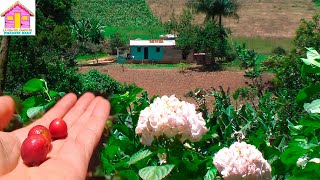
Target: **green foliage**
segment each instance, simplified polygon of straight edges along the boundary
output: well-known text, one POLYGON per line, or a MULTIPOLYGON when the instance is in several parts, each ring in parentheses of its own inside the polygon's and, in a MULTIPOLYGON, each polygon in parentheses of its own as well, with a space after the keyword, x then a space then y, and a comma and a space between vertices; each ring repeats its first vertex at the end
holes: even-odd
POLYGON ((223 25, 222 24, 221 20, 222 16, 229 17, 233 17, 237 19, 239 18, 237 12, 239 8, 239 4, 237 0, 189 0, 188 3, 189 5, 194 7, 197 12, 205 13, 206 15, 206 20, 211 20, 218 21, 219 19, 219 26, 223 25))
POLYGON ((279 46, 277 47, 272 50, 272 54, 279 55, 286 55, 287 53, 285 49, 279 46))
POLYGON ((320 36, 319 25, 320 15, 318 14, 317 14, 313 16, 312 20, 308 21, 303 19, 301 22, 301 23, 296 32, 296 36, 294 40, 294 44, 296 48, 297 53, 302 56, 306 53, 306 51, 305 47, 313 47, 316 49, 315 50, 319 51, 320 43, 320 36))
POLYGON ((145 180, 153 179, 156 180, 160 180, 167 176, 172 170, 174 167, 174 165, 164 165, 162 166, 152 166, 146 167, 140 170, 139 169, 139 174, 142 179, 145 180))
MULTIPOLYGON (((316 179, 320 178, 320 173, 315 169, 319 167, 319 142, 319 138, 318 134, 320 127, 318 123, 316 123, 320 120, 319 111, 319 98, 309 103, 304 103, 304 108, 309 114, 300 119, 298 124, 299 128, 292 131, 292 137, 288 144, 288 146, 285 150, 280 156, 281 161, 286 165, 286 171, 288 174, 289 179, 305 178, 308 179, 316 179)), ((320 56, 315 50, 311 48, 307 48, 307 58, 300 58, 305 64, 307 66, 311 66, 320 67, 320 64, 314 63, 314 59, 318 59, 320 56)), ((311 99, 314 95, 314 93, 304 93, 305 99, 311 99)), ((300 90, 305 92, 305 89, 300 90)), ((297 99, 298 98, 302 99, 298 95, 297 99)))
POLYGON ((187 72, 186 71, 190 66, 190 65, 184 62, 181 62, 177 64, 177 66, 179 70, 179 72, 183 73, 187 72))
POLYGON ((320 0, 312 0, 319 9, 320 6, 320 0))
POLYGON ((126 45, 127 44, 123 38, 122 38, 120 33, 115 33, 111 35, 110 38, 110 47, 112 51, 112 54, 117 54, 117 50, 116 48, 122 47, 126 45))
POLYGON ((110 77, 109 75, 100 73, 97 69, 93 69, 88 72, 82 75, 78 83, 82 84, 81 85, 80 89, 77 89, 77 92, 83 93, 88 91, 97 94, 101 95, 105 97, 108 97, 113 94, 122 92, 122 88, 123 88, 121 84, 110 77))
POLYGON ((161 22, 154 16, 153 16, 149 8, 144 0, 103 0, 89 1, 79 0, 72 10, 74 15, 75 19, 80 19, 84 17, 91 17, 93 13, 96 18, 102 21, 105 26, 111 27, 132 26, 158 25, 161 22))
POLYGON ((193 48, 197 40, 197 28, 196 26, 192 24, 192 22, 194 19, 191 10, 185 9, 183 11, 183 14, 178 18, 177 23, 174 18, 170 22, 174 27, 172 28, 176 28, 177 37, 176 41, 177 45, 178 48, 182 49, 182 58, 186 60, 190 52, 193 48), (173 25, 174 21, 175 22, 177 24, 173 25))
POLYGON ((242 67, 246 68, 254 67, 258 58, 258 56, 255 52, 254 50, 248 49, 246 48, 246 44, 243 43, 242 45, 237 45, 236 43, 236 47, 235 50, 238 57, 242 63, 241 62, 242 67))
POLYGON ((179 140, 165 140, 165 138, 159 138, 151 147, 144 147, 140 142, 140 136, 136 135, 135 131, 140 113, 144 109, 150 105, 155 97, 149 99, 147 93, 140 88, 135 87, 123 94, 115 94, 111 99, 112 113, 115 114, 116 120, 111 130, 111 134, 108 141, 101 154, 102 164, 106 174, 114 177, 117 176, 119 171, 132 171, 139 175, 143 179, 162 179, 165 177, 176 179, 177 178, 192 178, 194 179, 204 177, 207 172, 206 163, 211 169, 212 165, 212 159, 203 157, 206 151, 200 153, 186 147, 179 140))
POLYGON ((102 42, 104 38, 104 28, 105 28, 102 24, 101 20, 95 19, 91 19, 87 18, 89 19, 82 19, 75 21, 71 27, 72 29, 73 34, 77 40, 81 43, 90 42, 97 44, 102 42))
MULTIPOLYGON (((31 37, 12 37, 11 40, 8 65, 6 85, 5 90, 20 95, 23 84, 29 80, 36 77, 38 78, 45 79, 52 87, 54 89, 58 88, 61 84, 55 82, 63 82, 67 80, 71 70, 66 70, 70 67, 74 67, 75 65, 74 57, 76 53, 76 47, 73 46, 73 40, 69 26, 68 26, 71 19, 70 10, 75 1, 55 0, 50 0, 45 3, 38 3, 36 10, 37 17, 36 30, 37 36, 31 37)), ((74 85, 70 83, 68 89, 69 89, 74 85)))
POLYGON ((47 82, 44 80, 35 78, 30 80, 23 86, 22 91, 24 93, 28 94, 29 97, 22 101, 21 106, 22 107, 21 111, 17 112, 19 114, 18 118, 21 122, 25 123, 31 119, 37 119, 39 118, 58 101, 65 93, 63 92, 58 92, 48 89, 47 82))
POLYGON ((73 7, 73 15, 76 20, 82 19, 84 17, 92 17, 93 13, 95 18, 100 20, 103 25, 106 26, 105 31, 105 35, 108 39, 113 33, 120 33, 122 37, 126 40, 138 38, 147 39, 154 38, 158 38, 163 32, 164 34, 164 29, 160 21, 157 17, 152 14, 150 9, 144 0, 107 0, 89 1, 79 0, 76 6, 73 7))
POLYGON ((197 40, 194 46, 197 51, 201 52, 205 52, 210 58, 212 62, 210 63, 215 64, 218 58, 222 58, 222 61, 226 61, 229 57, 230 59, 230 54, 228 53, 231 49, 228 40, 227 41, 228 35, 228 29, 225 28, 221 26, 217 26, 216 23, 212 22, 213 21, 208 21, 203 28, 199 28, 198 27, 197 40))

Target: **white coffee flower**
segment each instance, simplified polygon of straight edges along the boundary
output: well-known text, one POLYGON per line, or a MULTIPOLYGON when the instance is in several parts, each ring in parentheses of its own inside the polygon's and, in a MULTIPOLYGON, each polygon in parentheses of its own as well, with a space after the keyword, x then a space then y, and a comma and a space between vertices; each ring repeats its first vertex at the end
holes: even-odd
POLYGON ((135 130, 137 134, 141 135, 141 143, 145 145, 151 145, 152 141, 160 136, 164 136, 168 138, 177 137, 175 136, 180 135, 180 141, 183 142, 186 140, 193 142, 199 141, 203 135, 208 131, 206 127, 206 123, 201 114, 196 112, 196 106, 185 101, 181 101, 173 95, 169 97, 165 96, 159 97, 155 99, 153 103, 148 107, 141 111, 139 117, 138 124, 135 130))
POLYGON ((267 161, 263 158, 262 154, 255 146, 248 144, 244 142, 235 142, 228 148, 224 148, 219 151, 215 154, 214 160, 213 162, 218 171, 222 174, 223 178, 227 180, 236 179, 256 179, 267 180, 271 179, 271 167, 267 161))

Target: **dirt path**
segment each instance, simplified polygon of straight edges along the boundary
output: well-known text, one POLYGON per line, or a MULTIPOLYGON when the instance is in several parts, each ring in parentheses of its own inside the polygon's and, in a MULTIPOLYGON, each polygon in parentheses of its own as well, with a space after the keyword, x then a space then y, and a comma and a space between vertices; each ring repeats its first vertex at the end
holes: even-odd
MULTIPOLYGON (((186 74, 180 73, 178 69, 133 69, 125 67, 124 72, 121 66, 116 64, 110 64, 112 65, 101 66, 81 67, 80 70, 82 72, 86 72, 93 68, 97 69, 101 72, 109 74, 113 78, 123 83, 134 83, 138 86, 144 88, 148 92, 150 96, 155 95, 171 95, 175 94, 179 98, 189 101, 193 101, 184 97, 185 93, 191 90, 195 90, 197 88, 202 88, 209 89, 213 86, 217 89, 220 85, 226 90, 229 86, 232 93, 239 87, 245 86, 247 82, 250 83, 250 79, 244 77, 244 72, 240 71, 228 71, 208 72, 204 72, 190 71, 186 74)), ((266 74, 263 79, 266 81, 272 77, 266 74)))

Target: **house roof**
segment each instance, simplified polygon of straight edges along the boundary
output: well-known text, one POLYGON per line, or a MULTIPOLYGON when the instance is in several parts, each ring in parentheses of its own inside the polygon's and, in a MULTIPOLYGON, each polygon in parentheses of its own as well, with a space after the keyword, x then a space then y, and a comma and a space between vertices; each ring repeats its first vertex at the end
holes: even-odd
POLYGON ((176 44, 175 45, 175 40, 167 40, 158 39, 154 40, 130 40, 130 46, 175 46, 176 44))
POLYGON ((1 16, 5 16, 5 14, 16 6, 20 5, 18 6, 20 6, 26 11, 31 15, 29 16, 34 16, 34 14, 23 5, 18 1, 16 2, 1 14, 1 16))

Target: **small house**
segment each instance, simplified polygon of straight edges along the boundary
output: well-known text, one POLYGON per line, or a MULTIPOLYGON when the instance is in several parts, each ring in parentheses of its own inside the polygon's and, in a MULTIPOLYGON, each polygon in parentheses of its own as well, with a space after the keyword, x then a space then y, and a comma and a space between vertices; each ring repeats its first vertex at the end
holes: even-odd
POLYGON ((155 39, 157 40, 130 40, 130 60, 137 63, 142 62, 164 63, 179 63, 182 59, 182 54, 180 49, 176 48, 176 45, 175 40, 173 40, 155 39))
POLYGON ((5 28, 19 28, 17 29, 24 28, 30 28, 30 16, 34 16, 34 14, 19 2, 18 1, 15 3, 1 14, 1 17, 5 16, 5 28))

